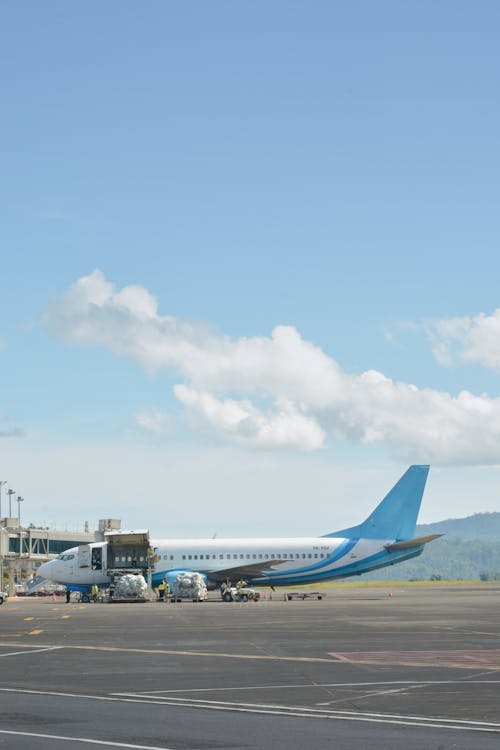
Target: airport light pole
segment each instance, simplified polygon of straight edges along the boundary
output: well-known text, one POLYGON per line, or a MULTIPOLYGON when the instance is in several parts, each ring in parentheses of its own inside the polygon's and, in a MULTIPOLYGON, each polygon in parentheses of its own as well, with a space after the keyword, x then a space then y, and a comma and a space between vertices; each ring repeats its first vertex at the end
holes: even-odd
POLYGON ((20 496, 17 496, 18 508, 18 523, 20 528, 21 526, 21 514, 20 507, 21 509, 21 504, 24 500, 25 499, 20 496))
POLYGON ((14 495, 16 491, 13 489, 9 489, 7 492, 7 493, 9 497, 9 518, 13 517, 12 516, 12 495, 14 495))
POLYGON ((2 486, 8 483, 7 482, 6 480, 0 480, 0 518, 2 518, 2 486))

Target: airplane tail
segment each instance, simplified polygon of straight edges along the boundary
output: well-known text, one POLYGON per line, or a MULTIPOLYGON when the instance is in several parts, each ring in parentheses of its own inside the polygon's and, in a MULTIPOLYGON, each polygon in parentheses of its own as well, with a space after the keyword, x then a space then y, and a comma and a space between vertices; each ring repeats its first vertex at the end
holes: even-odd
POLYGON ((331 537, 385 539, 394 539, 398 541, 408 540, 413 537, 429 469, 429 465, 412 465, 408 469, 366 520, 360 525, 325 535, 331 537))

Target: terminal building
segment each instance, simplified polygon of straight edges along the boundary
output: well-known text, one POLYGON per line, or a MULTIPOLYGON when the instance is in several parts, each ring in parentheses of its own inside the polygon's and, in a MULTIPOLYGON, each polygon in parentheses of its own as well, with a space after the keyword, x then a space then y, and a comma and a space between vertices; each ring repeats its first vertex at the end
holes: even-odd
POLYGON ((2 517, 0 521, 0 590, 7 580, 9 593, 14 593, 16 585, 22 585, 27 581, 35 578, 37 569, 40 564, 56 557, 65 550, 72 547, 88 544, 97 541, 103 541, 105 531, 121 529, 121 523, 119 519, 100 519, 97 531, 89 531, 87 522, 83 532, 79 532, 47 528, 38 528, 32 525, 22 527, 17 517, 2 517))

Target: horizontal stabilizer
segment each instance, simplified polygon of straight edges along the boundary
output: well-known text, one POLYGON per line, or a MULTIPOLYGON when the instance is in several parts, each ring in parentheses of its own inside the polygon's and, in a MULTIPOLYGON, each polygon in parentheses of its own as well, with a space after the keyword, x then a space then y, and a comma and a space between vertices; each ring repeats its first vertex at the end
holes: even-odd
POLYGON ((403 550, 421 546, 426 544, 434 540, 443 536, 443 534, 434 534, 426 536, 412 539, 387 545, 386 548, 388 551, 403 550))

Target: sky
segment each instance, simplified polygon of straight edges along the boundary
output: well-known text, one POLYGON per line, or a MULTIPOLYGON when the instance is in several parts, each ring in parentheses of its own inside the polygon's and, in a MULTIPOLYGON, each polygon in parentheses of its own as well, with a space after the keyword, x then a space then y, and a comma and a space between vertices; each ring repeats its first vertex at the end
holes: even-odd
POLYGON ((22 520, 76 528, 115 516, 128 528, 147 527, 158 534, 176 536, 325 534, 362 520, 412 462, 432 464, 420 518, 423 523, 500 509, 500 104, 499 7, 497 2, 297 2, 117 2, 47 0, 2 4, 0 14, 0 478, 24 498, 22 520))

